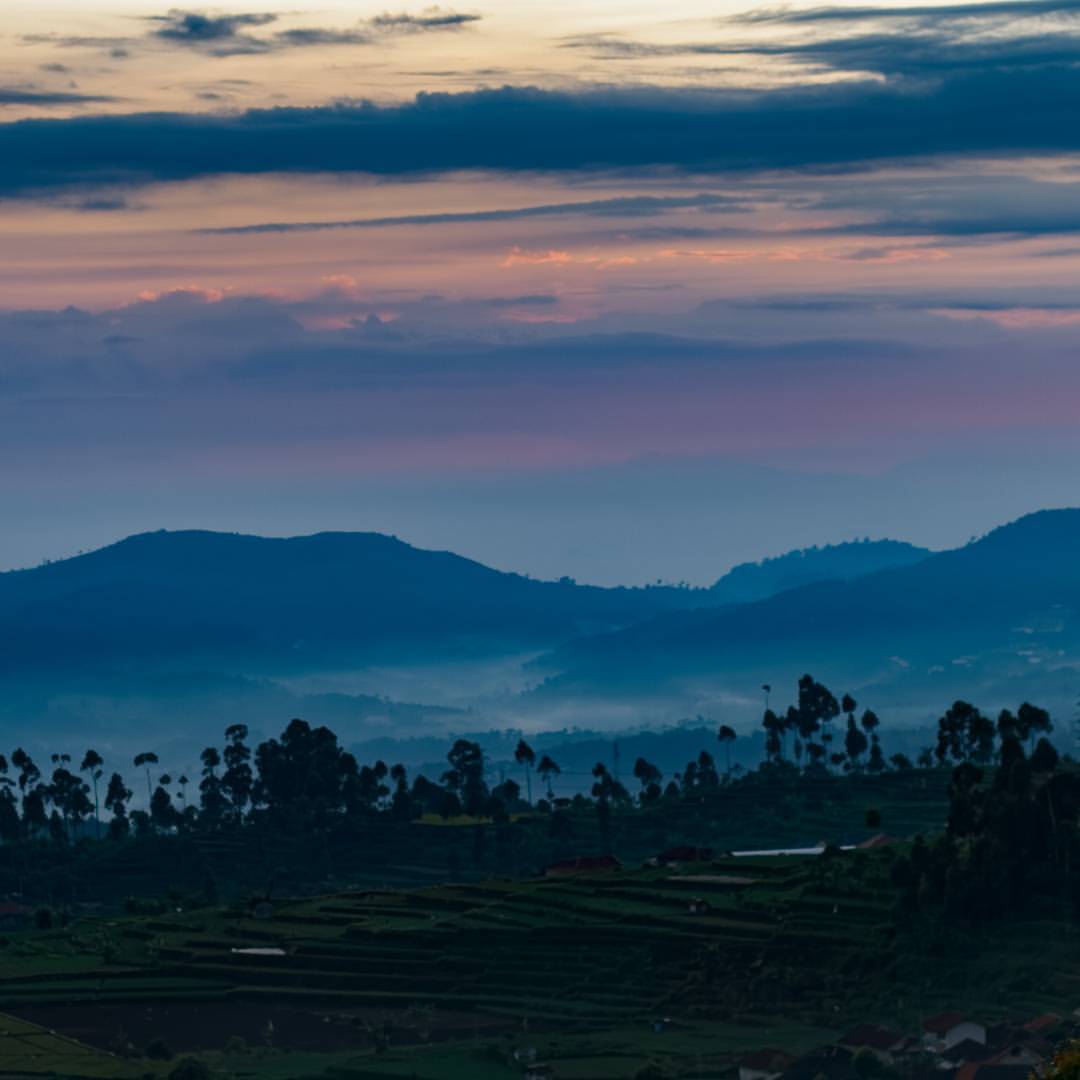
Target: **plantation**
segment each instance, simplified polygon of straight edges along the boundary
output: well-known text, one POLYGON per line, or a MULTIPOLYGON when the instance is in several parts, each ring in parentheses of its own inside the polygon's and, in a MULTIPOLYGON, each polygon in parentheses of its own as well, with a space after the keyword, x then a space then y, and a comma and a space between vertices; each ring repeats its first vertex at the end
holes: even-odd
MULTIPOLYGON (((889 880, 890 848, 812 857, 731 858, 602 874, 463 883, 403 891, 359 889, 274 904, 257 919, 247 905, 75 922, 66 932, 30 931, 10 936, 0 956, 0 1011, 14 1015, 25 1032, 31 1022, 76 1037, 71 1075, 167 1075, 172 1064, 145 1057, 150 1041, 164 1042, 172 1055, 194 1053, 225 1075, 325 1077, 521 1075, 512 1053, 527 1046, 556 1065, 558 1077, 632 1076, 648 1060, 662 1061, 678 1076, 722 1075, 742 1052, 773 1044, 797 1051, 825 1041, 853 1023, 871 1019, 910 1027, 933 1008, 960 1007, 993 1017, 1073 1008, 1080 997, 1080 953, 1063 945, 1061 921, 1036 919, 967 932, 895 927, 896 893, 889 880), (106 1050, 120 1055, 113 1073, 96 1071, 106 1050)), ((0 1061, 0 1075, 47 1075, 57 1064, 37 1069, 18 1039, 0 1061)))

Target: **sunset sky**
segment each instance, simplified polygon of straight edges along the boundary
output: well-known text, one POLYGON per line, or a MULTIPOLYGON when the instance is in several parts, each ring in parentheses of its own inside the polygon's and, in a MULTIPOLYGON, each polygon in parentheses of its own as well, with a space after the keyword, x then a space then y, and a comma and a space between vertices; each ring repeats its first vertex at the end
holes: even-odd
POLYGON ((150 528, 207 527, 277 534, 371 528, 531 573, 610 583, 715 578, 734 561, 868 534, 949 546, 1030 509, 1080 502, 1080 0, 849 6, 504 1, 435 8, 333 2, 172 9, 142 0, 49 0, 0 11, 0 485, 6 509, 0 567, 28 565, 150 528))

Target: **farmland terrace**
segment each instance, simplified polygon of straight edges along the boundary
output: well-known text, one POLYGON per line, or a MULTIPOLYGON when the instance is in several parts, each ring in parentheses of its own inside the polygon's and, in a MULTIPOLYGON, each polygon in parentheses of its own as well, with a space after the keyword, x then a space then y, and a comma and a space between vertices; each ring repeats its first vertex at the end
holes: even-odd
POLYGON ((631 1076, 648 1060, 659 1061, 675 1075, 728 1076, 741 1052, 773 1045, 796 1051, 828 1041, 852 1022, 888 1022, 910 1030, 929 1009, 962 1007, 992 1017, 1073 1008, 1080 995, 1080 954, 1063 940, 1060 920, 1014 921, 980 932, 897 926, 888 848, 811 857, 718 858, 706 863, 511 881, 469 882, 408 890, 361 889, 264 905, 177 911, 166 915, 81 920, 63 931, 23 931, 10 935, 0 953, 0 1009, 21 1036, 0 1041, 0 1075, 49 1075, 24 1051, 28 1039, 72 1039, 86 1059, 67 1076, 167 1075, 172 1065, 147 1051, 155 1040, 170 1054, 192 1054, 231 1074, 257 1077, 520 1076, 513 1054, 524 1046, 551 1061, 558 1077, 631 1076))

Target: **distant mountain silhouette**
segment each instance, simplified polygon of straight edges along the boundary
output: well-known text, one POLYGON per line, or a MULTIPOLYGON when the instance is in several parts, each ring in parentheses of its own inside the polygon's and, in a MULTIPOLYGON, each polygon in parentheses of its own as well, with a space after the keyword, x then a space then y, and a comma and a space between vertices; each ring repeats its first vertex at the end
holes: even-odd
POLYGON ((511 651, 520 646, 550 646, 576 634, 621 626, 694 601, 690 591, 671 588, 607 589, 578 585, 570 581, 544 582, 494 570, 450 553, 420 550, 394 538, 376 533, 327 533, 284 539, 194 531, 139 534, 97 551, 31 569, 0 574, 0 668, 51 667, 192 654, 217 661, 224 655, 318 664, 361 656, 395 657, 441 650, 511 651))
POLYGON ((763 599, 797 587, 827 580, 848 580, 891 567, 907 565, 920 561, 929 555, 931 551, 907 543, 890 540, 870 541, 866 540, 798 550, 756 563, 744 563, 735 567, 711 587, 709 603, 744 603, 763 599))
POLYGON ((1052 510, 1029 515, 966 546, 848 580, 814 583, 747 604, 662 614, 630 628, 574 642, 547 659, 548 666, 565 672, 551 680, 544 692, 658 687, 670 682, 740 672, 746 685, 753 686, 755 673, 765 677, 809 669, 861 683, 903 675, 908 678, 942 676, 963 668, 969 684, 1060 667, 1080 659, 1080 510, 1052 510))

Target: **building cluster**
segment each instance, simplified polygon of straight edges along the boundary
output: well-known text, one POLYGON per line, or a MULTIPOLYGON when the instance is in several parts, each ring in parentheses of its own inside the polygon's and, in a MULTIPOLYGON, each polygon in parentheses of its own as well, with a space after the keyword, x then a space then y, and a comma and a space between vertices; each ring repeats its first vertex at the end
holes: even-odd
POLYGON ((860 1024, 841 1036, 836 1042, 797 1057, 776 1049, 762 1049, 746 1056, 739 1062, 738 1080, 867 1080, 871 1077, 889 1075, 932 1080, 1026 1080, 1043 1075, 1055 1051, 1066 1036, 1071 1035, 1080 1015, 1080 1010, 1067 1020, 1056 1014, 1047 1013, 1025 1021, 987 1025, 960 1012, 950 1011, 925 1018, 918 1034, 908 1034, 876 1023, 860 1024))

